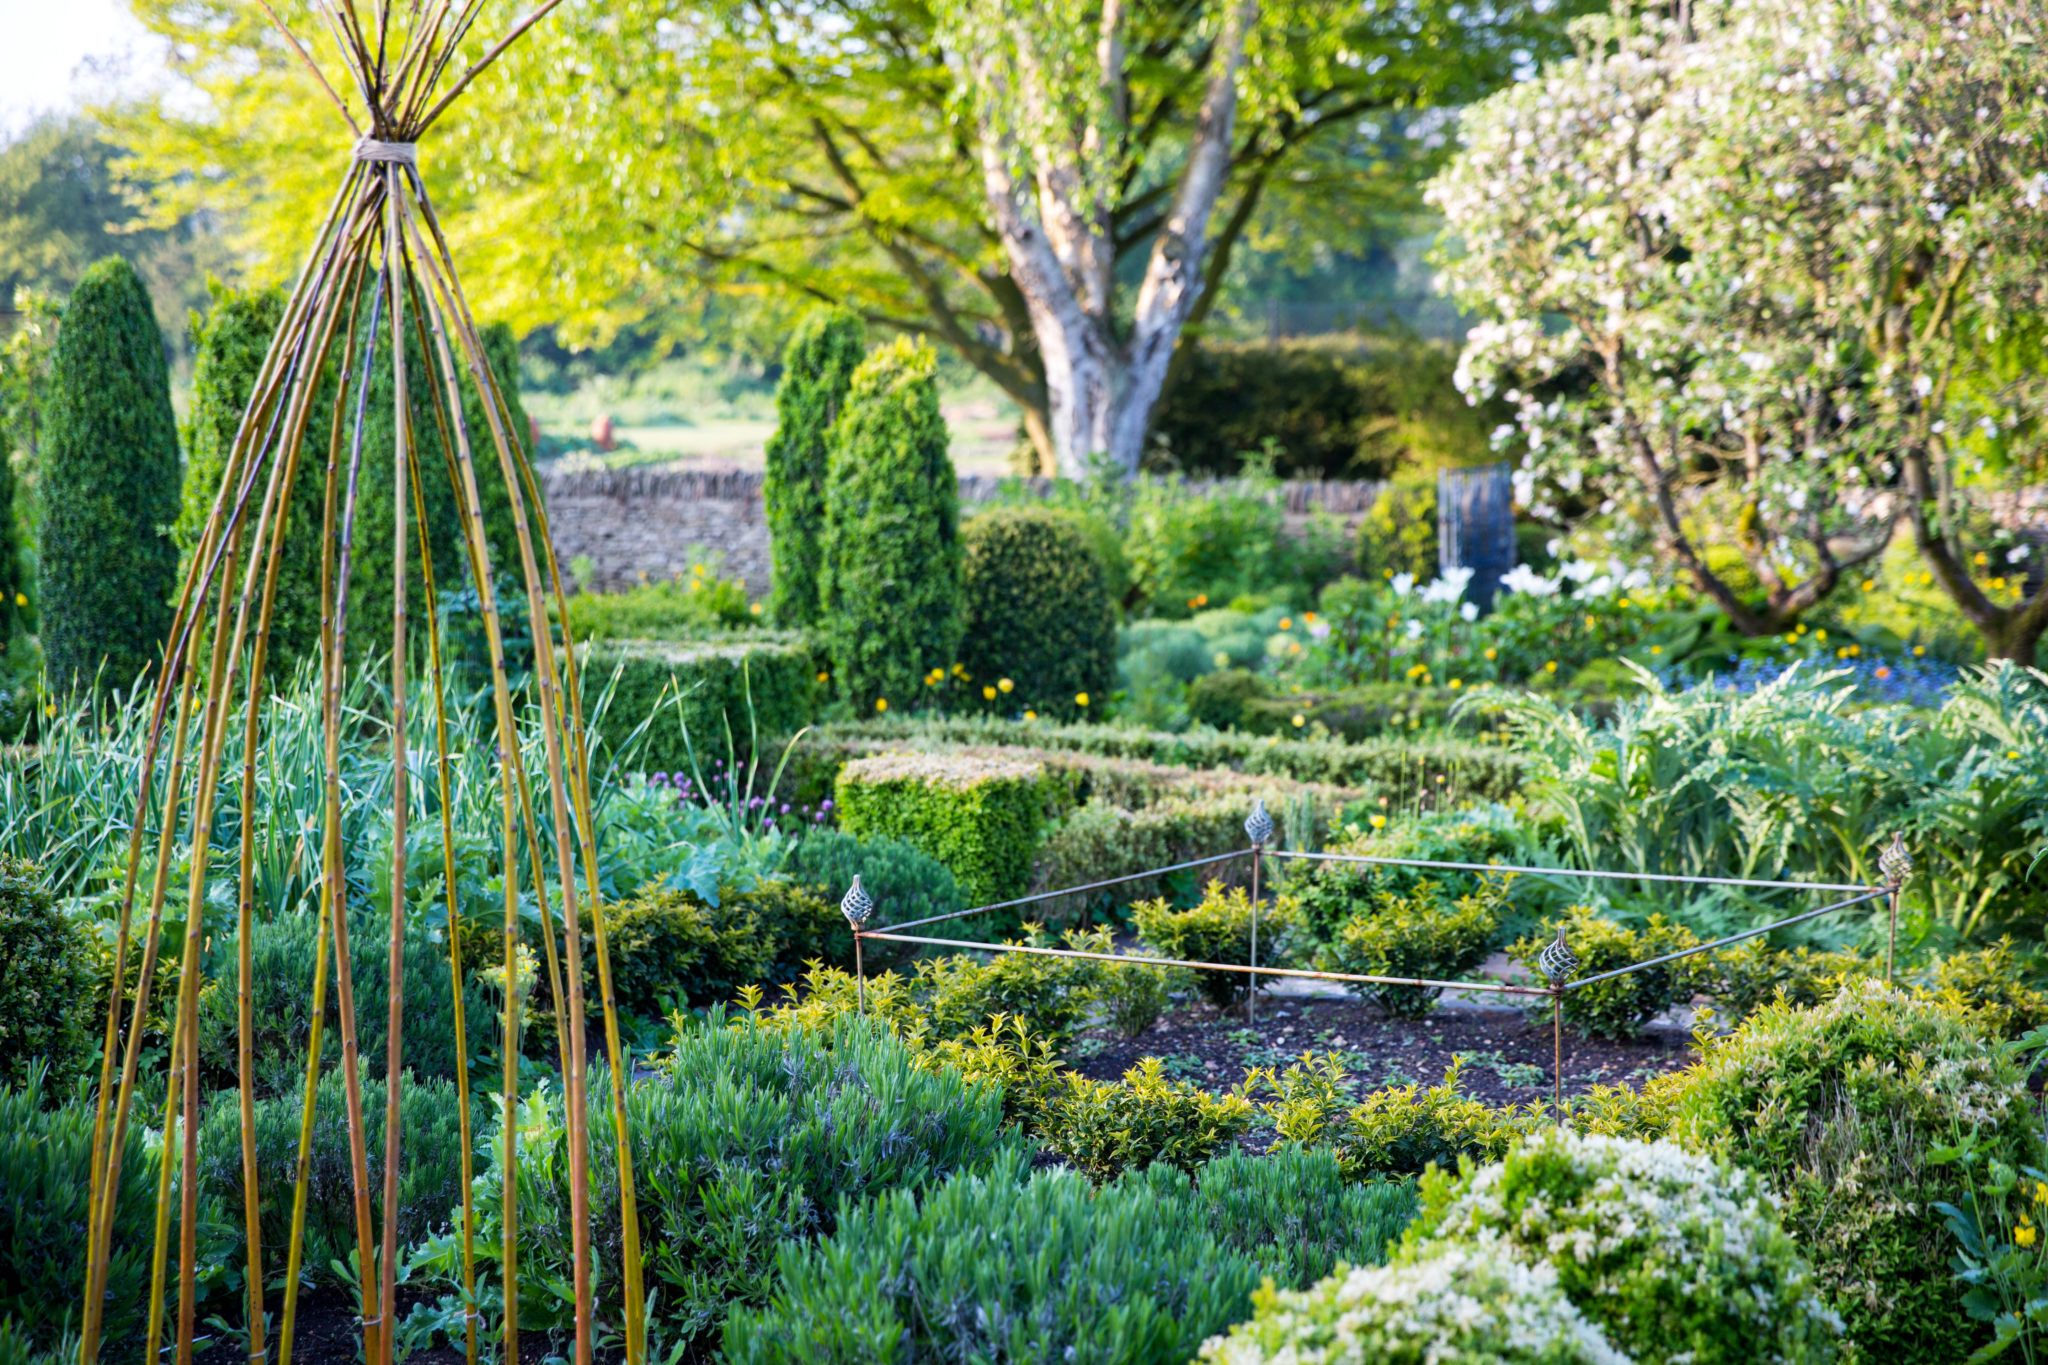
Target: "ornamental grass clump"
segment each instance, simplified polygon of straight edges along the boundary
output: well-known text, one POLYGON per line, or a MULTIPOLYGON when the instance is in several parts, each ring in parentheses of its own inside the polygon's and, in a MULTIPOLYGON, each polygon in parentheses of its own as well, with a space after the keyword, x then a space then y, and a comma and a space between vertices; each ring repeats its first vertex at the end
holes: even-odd
POLYGON ((1484 1248, 1440 1244, 1425 1256, 1378 1268, 1343 1269, 1303 1292, 1284 1292, 1268 1285, 1255 1295, 1253 1317, 1203 1346, 1200 1361, 1219 1365, 1634 1365, 1566 1296, 1549 1264, 1527 1265, 1484 1248))
POLYGON ((1421 1182, 1421 1213, 1408 1233, 1409 1246, 1453 1244, 1552 1268, 1562 1291, 1618 1347, 1639 1360, 1683 1359, 1696 1365, 1795 1365, 1834 1360, 1841 1322, 1825 1305, 1799 1248, 1780 1223, 1777 1202, 1759 1177, 1668 1141, 1646 1143, 1548 1128, 1534 1133, 1491 1165, 1425 1173, 1421 1182))
MULTIPOLYGON (((1444 980, 1462 978, 1483 964, 1500 928, 1500 909, 1506 897, 1506 880, 1484 881, 1478 890, 1451 901, 1435 882, 1421 881, 1405 896, 1386 891, 1375 894, 1371 909, 1353 917, 1339 928, 1334 944, 1317 958, 1326 969, 1355 974, 1444 980)), ((1434 1008, 1442 988, 1349 983, 1346 988, 1397 1018, 1420 1019, 1434 1008)))
POLYGON ((1953 1247, 1936 1204, 1960 1202, 1966 1192, 1966 1174, 1942 1155, 1967 1134, 1982 1156, 2014 1169, 2043 1165, 2043 1140, 2023 1069, 2013 1057, 1989 1044, 1978 1017, 1958 1005, 1865 981, 1844 985, 1832 999, 1812 1009, 1767 1004, 1727 1037, 1702 1039, 1700 1060, 1687 1071, 1652 1082, 1646 1089, 1672 1139, 1762 1177, 1783 1202, 1782 1219, 1813 1267, 1819 1291, 1845 1322, 1847 1342, 1859 1361, 1963 1361, 1988 1334, 1966 1312, 1948 1269, 1953 1247))

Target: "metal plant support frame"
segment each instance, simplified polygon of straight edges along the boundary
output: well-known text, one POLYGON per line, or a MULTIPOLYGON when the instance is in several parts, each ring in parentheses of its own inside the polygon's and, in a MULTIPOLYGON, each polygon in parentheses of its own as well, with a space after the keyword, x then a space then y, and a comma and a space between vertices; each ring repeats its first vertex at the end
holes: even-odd
POLYGON ((1553 1029, 1553 1117, 1564 1122, 1562 1007, 1567 992, 1715 950, 1884 898, 1888 917, 1885 981, 1893 981, 1901 890, 1913 864, 1899 833, 1878 858, 1883 884, 1827 883, 1511 865, 1305 852, 1266 848, 1275 830, 1261 799, 1245 821, 1248 848, 896 924, 866 927, 876 908, 857 875, 841 905, 853 932, 858 1006, 865 1013, 864 941, 872 940, 965 950, 1240 973, 1254 978, 1247 991, 1246 1020, 1254 1021, 1257 977, 1286 978, 1549 999, 1553 1029), (1565 881, 1612 880, 1850 894, 1829 903, 1671 953, 1583 977, 1573 977, 1579 965, 1560 924, 1555 940, 1544 948, 1537 963, 1548 984, 1400 977, 1259 965, 1257 933, 1261 875, 1266 858, 1544 877, 1565 881), (1248 859, 1251 864, 1251 937, 1247 962, 1240 964, 936 937, 906 931, 1188 870, 1248 859))

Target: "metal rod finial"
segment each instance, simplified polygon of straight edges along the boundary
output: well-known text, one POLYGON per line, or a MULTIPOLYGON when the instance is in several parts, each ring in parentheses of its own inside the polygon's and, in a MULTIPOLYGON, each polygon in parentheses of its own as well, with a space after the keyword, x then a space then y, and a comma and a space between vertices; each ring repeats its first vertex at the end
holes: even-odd
POLYGON ((1264 848, 1274 836, 1275 826, 1262 798, 1256 798, 1253 807, 1244 824, 1244 830, 1255 848, 1264 848))
POLYGON ((1879 868, 1888 888, 1895 889, 1901 887, 1914 868, 1913 860, 1904 843, 1903 832, 1895 832, 1892 841, 1881 854, 1878 861, 1879 868))
POLYGON ((839 905, 843 914, 853 929, 857 932, 864 927, 873 914, 875 903, 863 886, 861 876, 857 873, 839 905))

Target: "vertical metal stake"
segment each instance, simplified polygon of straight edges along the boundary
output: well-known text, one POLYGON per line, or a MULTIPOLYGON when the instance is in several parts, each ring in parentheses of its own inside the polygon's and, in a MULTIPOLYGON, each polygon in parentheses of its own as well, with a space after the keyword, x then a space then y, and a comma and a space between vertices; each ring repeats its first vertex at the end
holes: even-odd
POLYGON ((859 1013, 865 1014, 865 981, 862 948, 864 934, 856 928, 853 936, 854 954, 856 962, 857 994, 857 1008, 859 1013))
POLYGON ((1566 983, 1578 969, 1579 961, 1566 942, 1564 925, 1559 923, 1554 941, 1543 949, 1538 958, 1538 966, 1549 982, 1553 1016, 1553 1098, 1555 1122, 1561 1127, 1565 1121, 1562 1100, 1562 997, 1566 983))
POLYGON ((1900 899, 1900 889, 1894 886, 1888 894, 1888 914, 1889 924, 1885 979, 1888 986, 1893 984, 1895 963, 1897 928, 1900 899))
POLYGON ((1564 1122, 1564 1111, 1562 1103, 1562 1040, 1561 1022, 1562 990, 1560 986, 1553 986, 1551 992, 1553 1019, 1553 1068, 1554 1118, 1557 1125, 1562 1126, 1564 1122))
MULTIPOLYGON (((1252 872, 1250 899, 1250 957, 1247 965, 1255 969, 1258 964, 1258 916, 1263 850, 1275 833, 1274 823, 1261 798, 1256 798, 1243 827, 1251 846, 1252 872)), ((1256 1021, 1255 1003, 1258 984, 1258 973, 1248 972, 1246 1016, 1248 1026, 1256 1021)))
POLYGON ((864 927, 876 909, 873 900, 864 889, 860 875, 856 874, 841 903, 841 909, 852 931, 856 968, 858 1012, 865 1014, 865 979, 863 957, 864 927))
MULTIPOLYGON (((1261 846, 1254 844, 1252 851, 1251 920, 1249 965, 1255 968, 1258 964, 1258 925, 1262 854, 1261 846)), ((1249 973, 1247 984, 1247 1025, 1255 1023, 1255 1007, 1258 978, 1257 973, 1249 973)))
POLYGON ((1904 844, 1902 832, 1895 832, 1892 842, 1879 856, 1878 867, 1888 889, 1888 939, 1885 977, 1887 985, 1892 984, 1894 975, 1898 914, 1903 886, 1913 868, 1913 861, 1904 844))

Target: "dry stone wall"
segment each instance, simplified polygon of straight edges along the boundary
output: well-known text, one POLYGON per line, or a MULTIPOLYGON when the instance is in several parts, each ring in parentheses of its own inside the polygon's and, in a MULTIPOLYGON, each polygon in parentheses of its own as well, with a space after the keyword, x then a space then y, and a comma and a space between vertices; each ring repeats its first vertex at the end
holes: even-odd
MULTIPOLYGON (((743 470, 562 468, 543 465, 540 471, 557 556, 582 587, 604 591, 684 575, 708 552, 721 556, 726 574, 742 578, 754 594, 766 593, 770 570, 770 536, 763 509, 760 472, 743 470)), ((1352 524, 1368 510, 1383 488, 1378 483, 1301 481, 1282 484, 1276 491, 1289 521, 1305 524, 1319 512, 1352 524)), ((958 480, 963 512, 998 495, 1006 484, 1041 495, 1052 489, 1052 479, 1009 480, 971 474, 958 480)), ((1210 493, 1229 485, 1190 481, 1181 486, 1190 497, 1210 493)))
MULTIPOLYGON (((580 566, 580 586, 611 591, 641 582, 687 575, 693 562, 709 551, 722 557, 726 573, 743 579, 756 595, 767 591, 770 569, 770 538, 762 504, 762 477, 758 471, 661 468, 614 470, 543 465, 540 471, 556 550, 565 567, 580 566)), ((1375 482, 1291 481, 1274 490, 1290 523, 1303 527, 1314 516, 1327 515, 1354 526, 1384 490, 1375 482)), ((2025 527, 2048 546, 2048 487, 2031 487, 1994 494, 1988 502, 1993 517, 2008 526, 2025 527)), ((959 478, 963 511, 994 498, 1006 485, 1044 495, 1056 482, 1048 479, 1006 480, 984 474, 959 478)), ((1231 488, 1230 482, 1188 481, 1178 485, 1189 497, 1231 488)))

